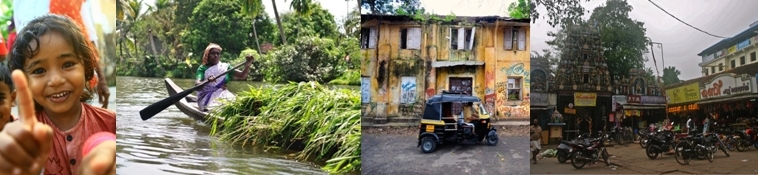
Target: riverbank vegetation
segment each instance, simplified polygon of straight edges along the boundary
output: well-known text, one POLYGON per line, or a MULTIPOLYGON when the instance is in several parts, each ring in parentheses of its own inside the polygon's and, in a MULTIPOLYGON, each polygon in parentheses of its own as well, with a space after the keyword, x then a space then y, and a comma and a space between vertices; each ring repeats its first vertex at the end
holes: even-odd
POLYGON ((298 151, 296 158, 302 160, 326 161, 326 166, 322 168, 327 172, 340 174, 360 172, 361 163, 360 154, 361 141, 360 110, 360 94, 355 90, 325 87, 315 82, 303 82, 272 86, 264 86, 257 88, 251 88, 238 94, 237 100, 211 112, 216 120, 210 121, 212 128, 211 134, 219 136, 223 140, 235 143, 240 143, 244 146, 273 146, 285 149, 298 151), (223 122, 219 122, 218 118, 225 118, 223 122))
POLYGON ((192 0, 180 1, 156 0, 154 4, 145 4, 140 0, 119 0, 117 28, 121 37, 117 41, 120 63, 117 68, 117 75, 124 76, 183 78, 192 78, 201 61, 204 49, 210 43, 217 43, 223 47, 222 61, 234 64, 242 62, 245 54, 254 52, 256 56, 248 81, 259 81, 272 83, 309 81, 338 83, 342 85, 346 82, 359 82, 361 78, 349 74, 360 70, 359 26, 360 22, 359 9, 355 8, 343 18, 335 21, 335 16, 314 1, 302 1, 292 2, 292 11, 280 14, 268 15, 260 0, 236 0, 232 1, 192 0), (281 22, 275 21, 275 16, 279 17, 281 22))

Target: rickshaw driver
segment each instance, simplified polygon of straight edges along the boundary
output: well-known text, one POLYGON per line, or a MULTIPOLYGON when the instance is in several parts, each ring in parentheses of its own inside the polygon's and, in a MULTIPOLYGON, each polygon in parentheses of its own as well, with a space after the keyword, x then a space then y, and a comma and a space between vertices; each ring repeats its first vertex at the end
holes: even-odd
POLYGON ((462 112, 463 117, 463 121, 457 121, 464 127, 470 127, 472 132, 471 133, 475 136, 477 135, 475 131, 475 125, 471 124, 471 120, 479 120, 479 116, 477 111, 473 108, 473 102, 469 102, 464 104, 462 112))
POLYGON ((479 120, 479 115, 477 110, 473 108, 473 102, 469 102, 465 104, 463 108, 464 118, 464 122, 469 123, 473 120, 479 120))

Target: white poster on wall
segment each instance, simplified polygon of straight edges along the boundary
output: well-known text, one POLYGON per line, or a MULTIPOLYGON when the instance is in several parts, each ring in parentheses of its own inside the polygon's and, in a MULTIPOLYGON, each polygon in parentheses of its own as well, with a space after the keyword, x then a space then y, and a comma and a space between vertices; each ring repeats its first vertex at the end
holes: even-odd
POLYGON ((369 103, 371 96, 370 98, 371 93, 370 92, 370 78, 368 77, 362 77, 361 80, 361 99, 362 103, 369 103))
POLYGON ((401 98, 400 103, 403 104, 410 104, 415 103, 417 93, 416 87, 417 89, 416 77, 402 77, 401 80, 401 98))

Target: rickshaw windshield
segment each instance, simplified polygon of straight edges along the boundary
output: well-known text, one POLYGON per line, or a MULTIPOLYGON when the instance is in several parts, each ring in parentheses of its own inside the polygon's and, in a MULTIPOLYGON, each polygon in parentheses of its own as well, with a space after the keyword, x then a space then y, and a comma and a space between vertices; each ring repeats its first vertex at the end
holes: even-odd
POLYGON ((480 103, 476 103, 476 106, 478 106, 480 115, 489 115, 489 113, 485 107, 480 103))

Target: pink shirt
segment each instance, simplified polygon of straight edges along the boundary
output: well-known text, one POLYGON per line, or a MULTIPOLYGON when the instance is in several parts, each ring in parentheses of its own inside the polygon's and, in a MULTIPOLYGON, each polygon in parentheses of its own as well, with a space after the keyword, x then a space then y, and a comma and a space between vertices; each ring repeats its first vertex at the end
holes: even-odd
POLYGON ((66 131, 63 131, 56 127, 44 112, 37 112, 37 119, 41 122, 51 126, 53 130, 53 146, 45 166, 44 174, 49 175, 53 175, 74 174, 81 163, 83 158, 82 149, 84 142, 91 136, 101 131, 110 132, 115 134, 116 130, 116 116, 115 112, 97 107, 94 107, 82 102, 82 113, 78 123, 72 128, 66 131))

